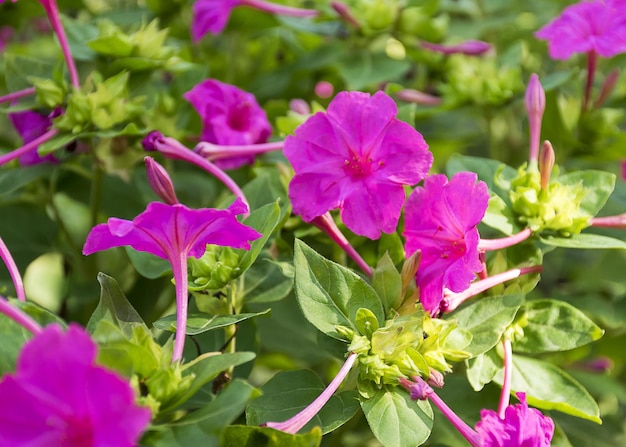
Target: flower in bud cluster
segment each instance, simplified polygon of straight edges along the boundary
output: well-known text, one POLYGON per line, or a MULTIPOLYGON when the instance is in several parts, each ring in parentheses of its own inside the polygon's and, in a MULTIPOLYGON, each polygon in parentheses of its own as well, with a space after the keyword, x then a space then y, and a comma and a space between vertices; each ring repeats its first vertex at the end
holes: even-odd
POLYGON ((626 9, 623 0, 586 0, 567 7, 559 16, 535 33, 536 37, 548 41, 550 58, 564 60, 569 58, 575 53, 596 53, 604 57, 611 57, 626 51, 626 9))
POLYGON ((84 329, 72 324, 65 332, 57 323, 46 327, 25 344, 20 353, 15 373, 5 375, 0 381, 0 446, 41 446, 74 447, 110 446, 129 447, 135 446, 151 419, 150 409, 136 405, 134 392, 127 380, 95 363, 97 352, 97 346, 84 329))
MULTIPOLYGON (((206 142, 225 146, 248 145, 266 143, 272 132, 272 129, 265 112, 259 105, 253 95, 234 86, 212 79, 208 79, 195 86, 192 90, 182 96, 190 102, 200 115, 203 127, 200 139, 206 142)), ((216 160, 216 166, 225 169, 233 169, 247 163, 253 163, 254 155, 234 156, 233 157, 216 160)))
POLYGON ((532 74, 525 95, 526 110, 528 115, 530 132, 530 164, 537 163, 537 158, 539 154, 539 148, 542 119, 545 109, 545 105, 546 99, 544 90, 537 75, 532 74))
POLYGON ((417 274, 417 284, 420 289, 420 300, 425 310, 434 314, 439 313, 439 305, 443 298, 443 287, 455 292, 461 292, 469 287, 470 283, 483 268, 478 252, 479 235, 477 228, 487 209, 489 197, 487 185, 481 181, 477 181, 477 174, 468 172, 458 172, 449 182, 444 174, 427 176, 423 187, 417 187, 410 196, 405 207, 405 249, 408 257, 419 249, 421 253, 421 261, 417 274))

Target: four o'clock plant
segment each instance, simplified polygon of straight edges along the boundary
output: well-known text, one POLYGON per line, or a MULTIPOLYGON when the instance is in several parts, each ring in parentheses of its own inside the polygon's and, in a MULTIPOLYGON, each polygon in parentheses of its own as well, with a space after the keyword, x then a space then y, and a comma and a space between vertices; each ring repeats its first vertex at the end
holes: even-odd
MULTIPOLYGON (((443 443, 433 403, 471 446, 543 446, 567 443, 568 423, 559 412, 600 422, 599 405, 566 370, 590 366, 579 349, 602 336, 603 331, 567 297, 586 275, 571 275, 576 255, 559 264, 550 252, 557 248, 625 248, 621 232, 608 233, 626 227, 623 206, 608 199, 616 183, 598 159, 594 171, 576 170, 588 158, 571 159, 585 145, 587 129, 563 135, 575 122, 560 90, 577 76, 549 76, 550 66, 524 60, 516 70, 499 70, 502 42, 460 41, 449 32, 446 12, 398 1, 332 2, 327 7, 304 1, 139 2, 122 24, 117 4, 89 5, 90 11, 68 11, 62 23, 56 2, 43 2, 65 60, 54 68, 31 28, 15 25, 11 39, 1 41, 0 102, 8 111, 0 127, 25 145, 0 156, 0 249, 18 300, 0 298, 0 394, 10 397, 0 407, 0 444, 73 446, 201 444, 236 445, 270 439, 278 445, 320 445, 325 433, 346 444, 355 427, 368 428, 383 446, 410 446, 443 443), (491 151, 513 160, 511 147, 529 143, 529 161, 516 170, 497 161, 463 156, 481 145, 455 139, 455 131, 471 128, 464 120, 489 120, 491 151), (451 399, 471 389, 486 399, 472 409, 473 398, 461 405, 451 399), (162 165, 146 156, 147 177, 137 172, 143 149, 166 159, 162 165), (530 138, 515 125, 525 104, 530 138), (98 305, 91 301, 96 273, 102 290, 98 305), (523 95, 521 70, 534 69, 523 95), (504 133, 508 138, 505 152, 495 147, 504 133), (359 270, 346 266, 346 254, 359 270), (473 429, 462 420, 477 419, 473 429)), ((582 1, 536 34, 549 41, 550 51, 586 52, 588 57, 587 83, 581 101, 585 127, 599 111, 619 121, 620 77, 607 59, 623 51, 623 0, 582 1), (606 62, 607 74, 593 101, 590 94, 596 74, 606 62)), ((27 2, 2 2, 1 26, 10 26, 27 2)), ((622 158, 615 144, 605 155, 612 170, 622 158)), ((585 285, 606 294, 620 294, 622 287, 585 285)), ((599 121, 593 135, 614 136, 601 128, 599 121)), ((602 362, 604 374, 620 362, 602 362)), ((603 306, 584 305, 591 316, 603 306)), ((46 28, 40 41, 52 44, 46 28)))

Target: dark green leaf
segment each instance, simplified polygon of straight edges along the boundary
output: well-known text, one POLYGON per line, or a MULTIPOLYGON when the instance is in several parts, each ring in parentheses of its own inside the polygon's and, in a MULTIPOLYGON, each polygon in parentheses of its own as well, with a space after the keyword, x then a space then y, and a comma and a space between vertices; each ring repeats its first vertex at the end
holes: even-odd
MULTIPOLYGON (((246 410, 246 422, 250 425, 259 425, 270 421, 281 422, 290 418, 313 402, 325 390, 325 385, 316 374, 309 370, 298 370, 281 372, 276 375, 261 388, 263 395, 249 404, 246 410)), ((322 409, 301 431, 306 432, 317 426, 321 426, 323 434, 331 432, 352 418, 359 408, 358 392, 354 391, 345 391, 335 393, 322 409)))
POLYGON ((386 313, 388 314, 390 310, 398 308, 402 301, 402 282, 401 275, 395 267, 389 255, 385 253, 372 273, 372 286, 379 296, 382 302, 386 313))
MULTIPOLYGON (((256 313, 245 313, 234 315, 219 315, 197 314, 190 314, 187 319, 186 332, 187 335, 197 335, 208 331, 225 327, 259 316, 265 316, 269 314, 270 309, 256 313)), ((159 329, 172 332, 176 332, 176 314, 171 314, 154 322, 154 326, 159 329)))
POLYGON ((280 219, 280 209, 278 200, 253 211, 247 219, 242 223, 260 232, 263 236, 252 242, 250 250, 244 251, 240 259, 239 266, 241 272, 246 271, 254 262, 267 242, 280 219))
POLYGON ((317 427, 313 428, 309 433, 293 435, 269 428, 265 427, 235 426, 231 426, 226 428, 222 436, 220 447, 227 447, 317 447, 321 444, 322 438, 321 430, 317 427))
POLYGON ((566 238, 551 236, 541 237, 540 239, 542 243, 551 246, 567 248, 584 249, 626 249, 626 244, 623 240, 601 235, 586 233, 572 235, 571 237, 566 238))

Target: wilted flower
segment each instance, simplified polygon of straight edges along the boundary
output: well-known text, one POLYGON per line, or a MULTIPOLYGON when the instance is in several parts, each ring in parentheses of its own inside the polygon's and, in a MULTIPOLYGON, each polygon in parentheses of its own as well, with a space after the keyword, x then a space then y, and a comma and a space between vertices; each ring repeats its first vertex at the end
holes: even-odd
POLYGON ((420 249, 422 256, 417 275, 417 284, 420 289, 420 300, 426 311, 436 314, 443 296, 443 287, 455 292, 460 292, 468 288, 476 273, 482 270, 478 249, 479 235, 476 227, 484 217, 488 204, 489 196, 487 185, 481 181, 477 182, 477 174, 468 172, 459 172, 448 182, 445 175, 440 174, 427 177, 423 187, 416 188, 410 196, 405 207, 405 248, 407 257, 420 249))
POLYGON ((257 231, 238 222, 236 215, 248 212, 248 207, 238 198, 227 210, 209 209, 191 209, 180 203, 169 205, 157 202, 149 203, 146 210, 130 221, 111 217, 106 224, 99 224, 91 230, 83 248, 83 254, 87 255, 111 248, 129 245, 136 250, 150 253, 171 262, 176 287, 177 307, 177 330, 174 348, 173 362, 182 358, 186 326, 188 298, 187 269, 187 258, 192 256, 198 259, 204 255, 207 243, 235 248, 250 249, 249 241, 257 239, 262 235, 257 231))
POLYGON ((296 8, 275 4, 262 0, 196 0, 193 6, 193 19, 191 32, 194 42, 201 40, 207 33, 218 34, 224 29, 228 22, 232 9, 238 6, 247 6, 270 13, 298 17, 313 17, 317 16, 318 12, 314 10, 296 8))
MULTIPOLYGON (((209 79, 202 82, 183 95, 194 107, 201 117, 203 126, 201 140, 207 142, 225 146, 248 145, 266 143, 271 134, 272 129, 265 112, 258 104, 253 95, 236 87, 213 79, 209 79)), ((225 169, 234 168, 253 161, 254 155, 240 156, 236 155, 231 158, 216 160, 218 166, 225 169)))
POLYGON ((378 92, 372 96, 359 92, 341 92, 330 103, 326 113, 318 112, 297 128, 294 136, 290 136, 285 140, 284 153, 291 163, 296 173, 289 186, 289 195, 295 212, 308 222, 332 209, 339 208, 343 222, 352 232, 374 239, 380 237, 381 231, 388 233, 395 231, 405 198, 404 185, 413 185, 422 180, 430 168, 433 158, 421 134, 409 125, 396 119, 397 107, 391 98, 383 92, 378 92))
POLYGON ((125 379, 95 363, 97 347, 85 330, 72 323, 65 332, 59 325, 53 324, 46 327, 23 347, 18 360, 16 372, 4 376, 0 382, 0 445, 9 446, 104 447, 109 446, 134 447, 151 420, 150 410, 136 405, 133 389, 125 379))
POLYGON ((604 57, 611 57, 620 53, 626 52, 626 6, 622 0, 593 0, 589 1, 583 1, 565 8, 562 14, 538 31, 535 35, 539 38, 548 41, 550 56, 554 59, 567 59, 575 53, 585 53, 594 52, 604 57))

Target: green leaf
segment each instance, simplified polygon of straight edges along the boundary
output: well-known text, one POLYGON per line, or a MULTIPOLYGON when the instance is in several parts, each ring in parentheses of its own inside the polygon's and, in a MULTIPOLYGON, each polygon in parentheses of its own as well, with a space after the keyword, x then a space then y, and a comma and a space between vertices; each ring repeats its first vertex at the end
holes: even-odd
POLYGON ((370 398, 361 402, 361 406, 371 429, 375 436, 384 446, 393 447, 414 447, 422 444, 429 437, 433 424, 433 413, 428 401, 412 401, 408 393, 398 387, 394 387, 390 390, 384 389, 380 390, 370 398))
MULTIPOLYGON (((282 371, 270 379, 261 389, 263 395, 250 403, 246 409, 246 421, 248 425, 259 425, 270 421, 281 422, 290 418, 312 403, 324 390, 326 386, 315 373, 309 370, 282 371)), ((359 409, 358 393, 354 390, 335 393, 331 398, 317 414, 305 425, 301 431, 306 432, 317 426, 321 427, 323 435, 336 429, 352 418, 359 409)))
POLYGON ((385 317, 382 303, 373 288, 360 277, 350 270, 324 258, 300 240, 296 240, 294 254, 296 297, 305 317, 322 332, 334 338, 343 339, 341 335, 334 328, 339 325, 355 329, 356 314, 359 308, 366 308, 373 312, 381 326, 384 325, 385 317))
POLYGON ((605 204, 613 191, 615 187, 616 176, 609 172, 593 170, 588 170, 584 171, 578 171, 566 174, 558 177, 558 182, 565 185, 573 186, 582 183, 585 189, 586 194, 580 205, 580 209, 591 216, 595 216, 605 204))
MULTIPOLYGON (((187 319, 186 330, 186 335, 197 335, 208 331, 225 327, 259 316, 268 316, 270 309, 256 313, 243 313, 235 315, 219 315, 197 314, 190 314, 187 319)), ((154 322, 155 327, 165 331, 176 332, 176 314, 171 314, 154 322)))
POLYGON ((242 250, 243 254, 240 259, 239 266, 241 272, 246 271, 254 262, 267 242, 280 219, 280 208, 278 204, 278 199, 274 203, 270 203, 258 209, 253 211, 247 219, 242 223, 262 233, 262 237, 252 242, 250 250, 246 251, 242 250))
POLYGON ((222 445, 219 440, 221 432, 241 414, 249 399, 258 394, 255 388, 242 380, 236 379, 225 388, 217 397, 202 408, 185 416, 174 423, 155 427, 156 432, 146 436, 146 445, 157 447, 187 447, 196 445, 205 447, 209 446, 216 447, 222 445))
MULTIPOLYGON (((289 294, 293 287, 293 275, 288 276, 280 264, 267 257, 268 258, 259 258, 246 272, 244 276, 244 281, 243 294, 245 303, 267 303, 281 300, 289 294)), ((285 263, 287 268, 293 269, 293 265, 285 263)))
POLYGON ((467 361, 468 366, 466 370, 468 381, 474 390, 478 391, 482 390, 485 385, 493 381, 496 375, 503 367, 503 359, 498 354, 496 349, 492 349, 467 361))
POLYGON ((522 308, 525 312, 525 318, 529 323, 523 327, 524 337, 513 342, 513 349, 518 352, 531 353, 552 352, 573 349, 587 344, 599 339, 605 332, 593 322, 581 311, 566 302, 555 300, 546 299, 527 302, 522 308))
POLYGON ((33 182, 40 177, 51 173, 54 168, 49 164, 42 163, 34 166, 22 166, 18 169, 3 170, 0 174, 0 196, 9 194, 33 182))
POLYGON ((3 341, 0 344, 0 376, 15 371, 17 358, 24 343, 32 337, 31 333, 15 322, 0 312, 0 339, 3 341))
POLYGON ((133 266, 139 274, 149 279, 155 279, 160 277, 169 272, 171 274, 172 267, 170 263, 166 260, 147 252, 141 252, 127 246, 125 250, 133 266))
POLYGON ((381 300, 387 315, 390 310, 398 308, 402 302, 402 282, 401 275, 397 270, 388 253, 385 253, 372 273, 372 286, 377 293, 381 300))
POLYGON ((55 323, 64 328, 67 327, 66 322, 56 315, 45 308, 31 301, 25 302, 16 300, 10 302, 30 316, 43 327, 49 324, 55 323))
POLYGON ((175 409, 188 400, 205 385, 217 377, 221 372, 233 367, 252 361, 257 355, 251 352, 238 352, 219 354, 211 353, 205 354, 195 359, 190 363, 183 365, 185 375, 192 374, 193 380, 189 388, 182 394, 173 401, 169 402, 167 406, 160 408, 160 413, 168 412, 175 409))
POLYGON ((265 427, 235 426, 229 426, 224 431, 220 445, 222 447, 283 447, 287 446, 292 447, 317 447, 321 444, 322 438, 321 430, 317 427, 313 428, 309 433, 293 435, 269 428, 265 427))
POLYGON ((77 139, 77 136, 72 134, 62 134, 56 136, 53 138, 40 145, 38 149, 38 153, 40 156, 44 156, 53 152, 57 150, 65 147, 72 142, 77 139))
MULTIPOLYGON (((516 355, 513 359, 512 388, 515 392, 525 392, 529 405, 545 410, 556 410, 601 424, 597 403, 584 387, 569 375, 555 365, 542 361, 516 355)), ((493 380, 502 386, 502 372, 493 380)))
POLYGON ((586 233, 580 233, 567 238, 552 236, 539 237, 541 242, 547 245, 556 247, 582 249, 626 249, 626 242, 619 239, 601 235, 586 233))
POLYGON ((507 235, 511 235, 520 231, 520 227, 517 223, 516 217, 509 205, 498 195, 493 195, 489 198, 488 207, 482 221, 485 225, 498 230, 507 235))
POLYGON ((53 70, 53 63, 47 61, 40 57, 34 58, 8 53, 3 54, 5 73, 4 79, 6 83, 6 86, 9 91, 16 91, 27 88, 32 87, 32 83, 28 79, 32 77, 49 78, 53 70))
POLYGON ((126 298, 118 284, 113 278, 103 273, 99 273, 98 278, 101 288, 101 294, 99 303, 89 320, 86 327, 88 332, 95 335, 100 325, 104 322, 108 322, 119 328, 127 339, 132 337, 133 328, 137 326, 142 326, 149 331, 142 319, 126 298))
POLYGON ((506 202, 510 206, 509 195, 509 191, 506 187, 506 183, 517 176, 517 171, 513 168, 495 160, 477 157, 460 155, 461 154, 453 154, 450 158, 446 167, 446 174, 450 177, 459 172, 466 171, 474 172, 478 174, 478 178, 483 181, 488 185, 490 191, 496 194, 506 202), (495 179, 498 174, 498 180, 495 179))
POLYGON ((87 42, 86 45, 93 50, 101 54, 121 57, 130 56, 133 50, 134 45, 128 36, 121 33, 104 36, 100 36, 87 42))
POLYGON ((473 336, 472 341, 464 350, 475 356, 488 351, 498 343, 507 327, 512 323, 518 310, 523 302, 523 295, 505 295, 482 298, 467 305, 452 314, 452 318, 456 319, 460 328, 470 332, 473 336))
POLYGON ((339 61, 338 66, 339 74, 347 84, 347 90, 359 90, 363 88, 380 82, 392 80, 400 76, 408 70, 411 64, 408 60, 396 60, 389 58, 385 53, 373 53, 367 50, 350 53, 339 61))

